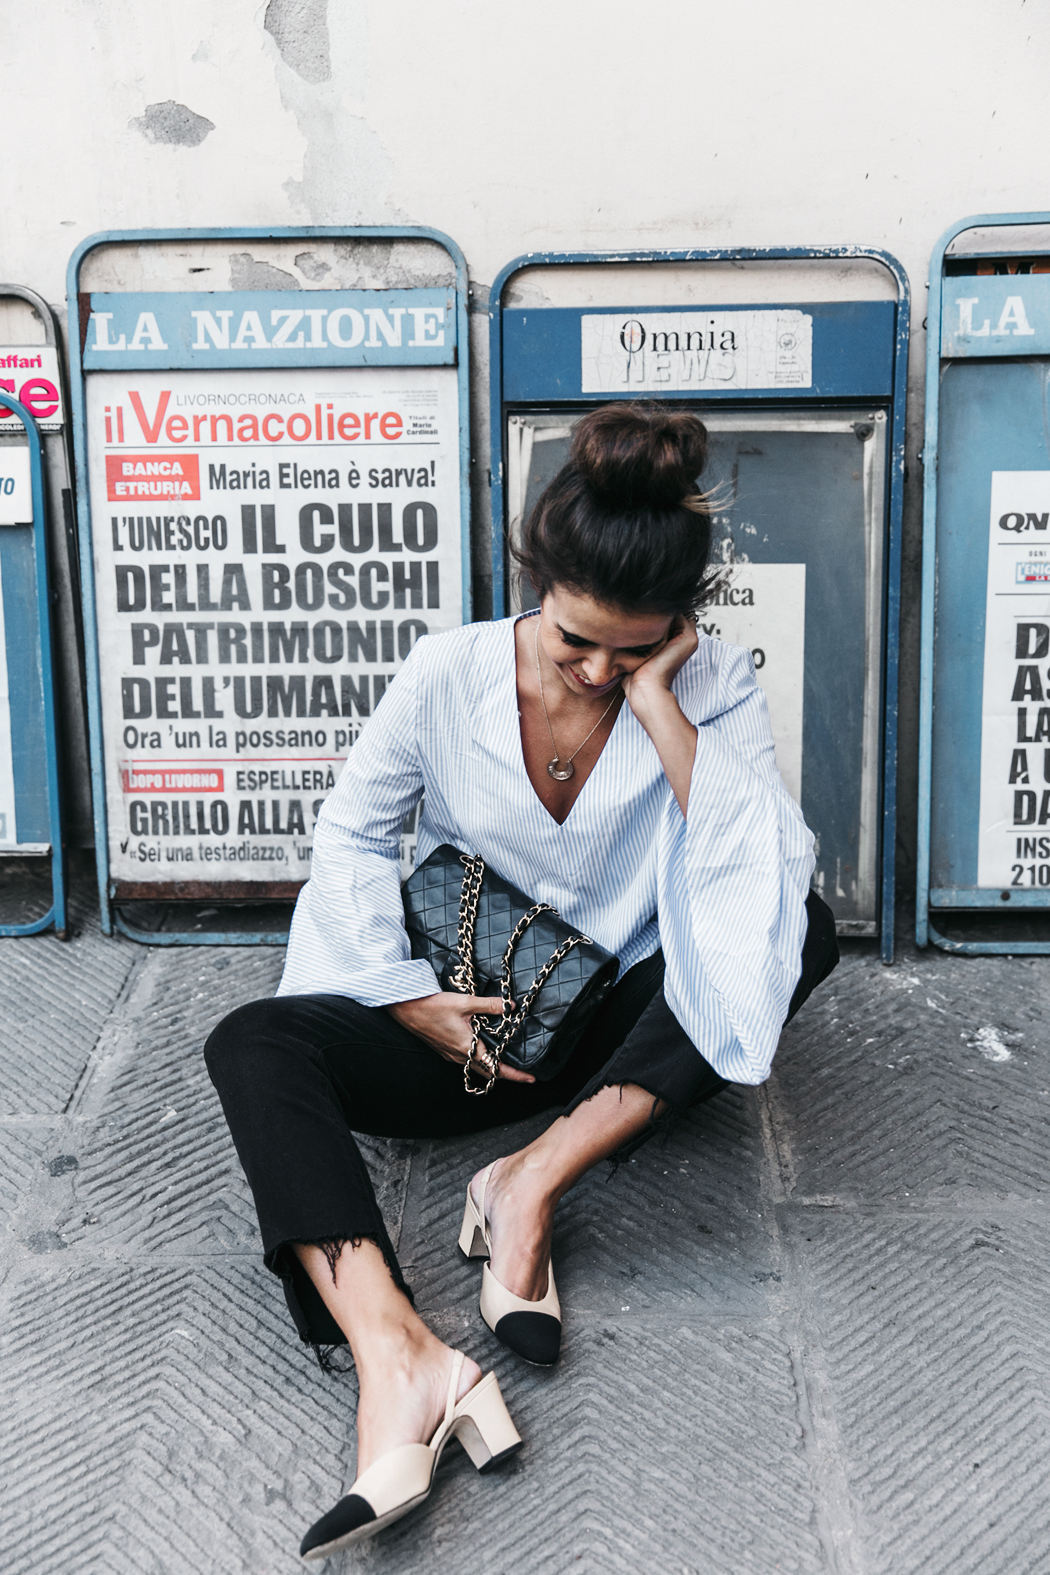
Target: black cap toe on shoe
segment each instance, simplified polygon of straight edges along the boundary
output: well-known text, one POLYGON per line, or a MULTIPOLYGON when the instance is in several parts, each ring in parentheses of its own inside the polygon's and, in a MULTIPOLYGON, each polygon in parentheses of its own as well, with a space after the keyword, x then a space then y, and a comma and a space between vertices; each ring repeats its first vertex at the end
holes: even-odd
POLYGON ((303 1558, 321 1558, 336 1550, 334 1545, 377 1518, 375 1512, 364 1498, 351 1493, 343 1498, 308 1530, 301 1543, 299 1555, 303 1558))
POLYGON ((493 1332, 502 1343, 529 1362, 538 1365, 552 1365, 557 1362, 560 1352, 561 1322, 549 1314, 515 1311, 500 1318, 493 1332))

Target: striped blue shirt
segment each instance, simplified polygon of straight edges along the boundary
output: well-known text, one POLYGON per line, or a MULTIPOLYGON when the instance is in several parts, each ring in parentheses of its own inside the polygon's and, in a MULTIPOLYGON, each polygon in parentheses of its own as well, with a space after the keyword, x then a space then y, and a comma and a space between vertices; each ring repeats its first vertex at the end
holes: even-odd
POLYGON ((767 1078, 796 981, 806 927, 805 901, 814 864, 813 839, 778 774, 764 695, 747 651, 706 637, 677 675, 673 692, 699 735, 685 820, 653 745, 627 704, 564 824, 558 825, 538 799, 524 767, 517 703, 514 623, 514 618, 463 627, 419 640, 352 752, 316 826, 311 879, 299 895, 279 994, 341 994, 373 1007, 436 993, 440 986, 428 962, 412 960, 403 921, 398 855, 402 820, 424 795, 416 853, 420 862, 443 842, 480 856, 501 876, 587 934, 620 959, 621 972, 663 947, 666 1001, 698 1049, 727 1080, 755 1085, 767 1078))

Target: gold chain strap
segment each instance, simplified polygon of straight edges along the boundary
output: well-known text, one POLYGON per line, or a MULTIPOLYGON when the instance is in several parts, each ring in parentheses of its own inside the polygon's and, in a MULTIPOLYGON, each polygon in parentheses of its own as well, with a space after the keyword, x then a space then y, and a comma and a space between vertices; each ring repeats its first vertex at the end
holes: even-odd
MULTIPOLYGON (((479 1013, 471 1016, 472 1040, 470 1053, 464 1067, 464 1084, 467 1092, 474 1095, 486 1095, 497 1080, 502 1056, 527 1016, 537 996, 550 976, 576 945, 592 943, 584 936, 569 936, 555 951, 541 969, 516 1006, 512 1009, 512 960, 516 948, 529 927, 542 912, 557 914, 557 910, 548 903, 536 903, 521 917, 508 940, 501 963, 500 990, 503 1003, 503 1015, 493 1033, 495 1044, 491 1049, 480 1041, 482 1018, 479 1013), (486 1080, 480 1087, 472 1083, 472 1074, 484 1076, 486 1080)), ((474 948, 477 914, 485 865, 481 857, 460 855, 466 870, 462 883, 457 932, 458 963, 449 973, 449 981, 456 990, 472 995, 477 993, 474 965, 474 948)))

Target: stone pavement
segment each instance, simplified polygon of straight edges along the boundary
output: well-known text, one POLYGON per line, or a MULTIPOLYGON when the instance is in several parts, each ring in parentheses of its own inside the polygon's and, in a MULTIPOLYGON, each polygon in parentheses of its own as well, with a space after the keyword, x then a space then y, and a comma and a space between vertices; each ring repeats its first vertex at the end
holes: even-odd
MULTIPOLYGON (((1045 1575, 1050 1569, 1050 1349, 1047 1211, 1050 959, 968 959, 908 949, 886 970, 868 943, 848 943, 842 966, 785 1033, 773 1080, 762 1090, 730 1091, 612 1176, 594 1172, 561 1207, 555 1256, 566 1315, 565 1358, 553 1373, 529 1369, 495 1343, 475 1313, 479 1271, 454 1250, 462 1190, 470 1170, 520 1137, 417 1143, 368 1141, 367 1153, 421 1309, 440 1333, 496 1368, 527 1447, 503 1472, 478 1478, 459 1449, 449 1449, 428 1507, 325 1570, 397 1575, 810 1575, 1045 1575)), ((234 1005, 273 991, 281 964, 279 949, 152 949, 100 936, 85 882, 78 886, 75 940, 0 941, 0 1544, 3 1575, 264 1575, 296 1569, 300 1534, 354 1479, 354 1376, 325 1377, 294 1337, 278 1286, 261 1266, 253 1210, 199 1054, 209 1027, 234 1005)))

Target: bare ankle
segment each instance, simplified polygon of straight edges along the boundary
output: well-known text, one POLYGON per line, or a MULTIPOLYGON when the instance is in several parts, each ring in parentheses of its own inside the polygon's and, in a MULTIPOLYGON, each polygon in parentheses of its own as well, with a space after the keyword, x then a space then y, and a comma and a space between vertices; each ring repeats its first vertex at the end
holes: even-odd
POLYGON ((498 1182, 499 1190, 513 1196, 515 1203, 544 1219, 551 1216, 564 1190, 557 1184, 556 1172, 552 1172, 549 1156, 532 1145, 503 1160, 498 1182))
POLYGON ((385 1318, 365 1323, 356 1330, 353 1353, 359 1372, 363 1369, 410 1373, 414 1369, 432 1359, 444 1348, 443 1344, 409 1308, 407 1316, 394 1319, 385 1318))

